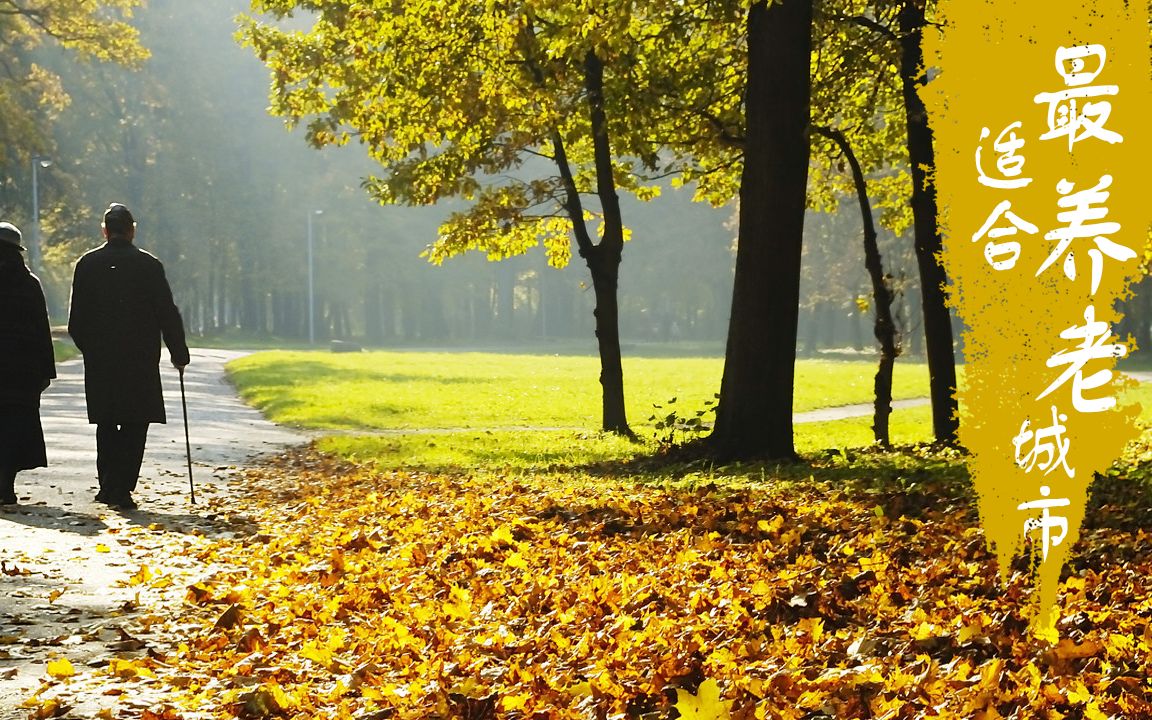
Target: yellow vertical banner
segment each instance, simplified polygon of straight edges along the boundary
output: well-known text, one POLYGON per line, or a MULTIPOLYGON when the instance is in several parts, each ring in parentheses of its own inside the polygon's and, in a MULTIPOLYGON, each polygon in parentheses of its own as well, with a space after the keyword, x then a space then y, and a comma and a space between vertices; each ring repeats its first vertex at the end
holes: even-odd
POLYGON ((1133 422, 1138 409, 1117 404, 1122 382, 1114 363, 1132 349, 1127 339, 1116 337, 1117 304, 1140 269, 1152 209, 1143 175, 1150 157, 1148 11, 1145 2, 1052 0, 1043 4, 1002 0, 943 0, 939 6, 940 33, 926 41, 930 81, 923 92, 936 142, 936 181, 952 302, 964 323, 965 379, 961 393, 961 442, 971 453, 969 465, 988 542, 994 547, 1003 576, 1016 556, 1027 553, 1037 570, 1035 632, 1054 637, 1059 573, 1077 540, 1093 475, 1107 468, 1136 433, 1133 422))

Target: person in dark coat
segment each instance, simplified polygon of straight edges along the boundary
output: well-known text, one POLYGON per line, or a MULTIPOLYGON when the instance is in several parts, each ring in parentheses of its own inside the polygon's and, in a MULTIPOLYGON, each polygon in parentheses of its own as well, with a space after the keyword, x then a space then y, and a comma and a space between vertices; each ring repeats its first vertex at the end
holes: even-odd
POLYGON ((71 337, 83 355, 88 422, 96 425, 97 445, 97 467, 100 490, 95 500, 127 510, 137 507, 131 494, 136 488, 144 452, 149 423, 166 423, 159 367, 161 339, 168 348, 172 364, 182 370, 190 361, 183 323, 160 260, 133 245, 136 223, 127 206, 113 202, 105 212, 102 226, 106 244, 83 255, 75 266, 68 328, 71 337))
POLYGON ((40 282, 23 262, 20 230, 8 222, 0 222, 0 504, 8 505, 17 503, 14 484, 18 471, 47 466, 45 443, 39 413, 40 396, 56 375, 53 348, 45 299, 40 282))

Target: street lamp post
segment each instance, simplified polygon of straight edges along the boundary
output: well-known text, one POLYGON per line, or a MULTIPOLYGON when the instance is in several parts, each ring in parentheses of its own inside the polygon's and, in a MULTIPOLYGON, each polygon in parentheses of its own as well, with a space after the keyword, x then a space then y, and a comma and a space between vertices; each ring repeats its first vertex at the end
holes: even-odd
POLYGON ((40 220, 38 190, 38 169, 50 167, 54 163, 51 159, 37 155, 32 158, 31 164, 32 176, 32 234, 29 246, 29 260, 32 271, 36 273, 40 271, 41 259, 40 234, 40 220))
POLYGON ((315 344, 314 314, 314 248, 313 217, 323 215, 323 210, 309 211, 307 226, 308 232, 307 237, 308 289, 308 323, 309 345, 315 344))

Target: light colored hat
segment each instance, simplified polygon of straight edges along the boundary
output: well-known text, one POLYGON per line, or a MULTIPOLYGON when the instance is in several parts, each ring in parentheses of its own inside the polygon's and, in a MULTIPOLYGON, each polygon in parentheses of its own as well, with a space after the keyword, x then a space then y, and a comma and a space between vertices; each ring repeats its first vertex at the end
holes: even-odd
POLYGON ((16 226, 8 222, 0 222, 0 242, 14 246, 22 252, 26 249, 21 245, 22 237, 22 233, 16 226))

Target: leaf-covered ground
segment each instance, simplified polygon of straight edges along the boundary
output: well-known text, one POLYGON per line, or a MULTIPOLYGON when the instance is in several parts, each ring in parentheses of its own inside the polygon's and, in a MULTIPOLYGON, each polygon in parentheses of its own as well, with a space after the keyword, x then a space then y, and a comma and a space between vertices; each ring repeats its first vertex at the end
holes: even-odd
MULTIPOLYGON (((1141 478, 1111 477, 1102 482, 1061 592, 1061 641, 1054 646, 1027 635, 1031 585, 1023 561, 1001 585, 954 457, 864 454, 784 470, 792 480, 762 480, 759 468, 735 478, 698 475, 674 485, 609 466, 546 473, 380 471, 305 451, 248 474, 243 504, 260 528, 244 538, 213 543, 198 551, 203 562, 222 569, 188 588, 182 615, 162 620, 170 643, 121 658, 102 671, 106 683, 131 698, 134 682, 167 689, 166 701, 142 712, 125 707, 104 717, 161 720, 204 718, 669 718, 679 709, 685 716, 749 718, 1152 718, 1152 543, 1146 528, 1148 494, 1141 478)), ((1138 450, 1127 465, 1140 474, 1148 452, 1138 450)))

